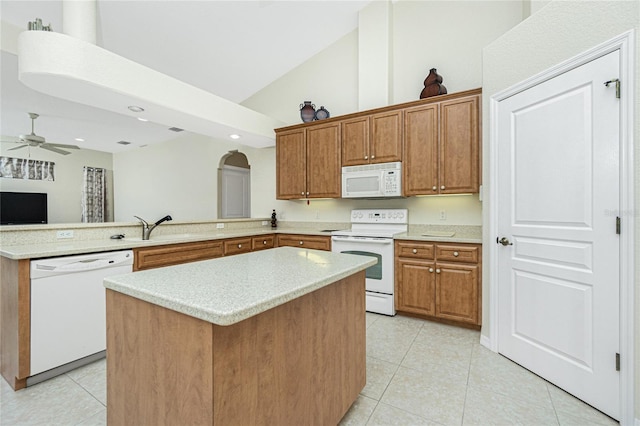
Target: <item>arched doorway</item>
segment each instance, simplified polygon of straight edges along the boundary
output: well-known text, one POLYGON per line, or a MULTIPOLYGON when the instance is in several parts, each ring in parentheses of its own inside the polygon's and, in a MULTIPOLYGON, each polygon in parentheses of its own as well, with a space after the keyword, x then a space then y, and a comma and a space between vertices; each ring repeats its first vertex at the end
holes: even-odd
POLYGON ((218 171, 218 214, 219 218, 246 218, 250 217, 250 167, 246 155, 234 149, 221 158, 218 171))

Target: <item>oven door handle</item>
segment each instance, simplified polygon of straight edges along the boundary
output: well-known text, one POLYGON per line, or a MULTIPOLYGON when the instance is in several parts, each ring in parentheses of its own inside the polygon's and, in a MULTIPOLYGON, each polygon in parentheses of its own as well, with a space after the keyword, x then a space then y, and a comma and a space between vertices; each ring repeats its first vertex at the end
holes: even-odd
POLYGON ((371 244, 388 245, 393 243, 393 239, 372 239, 358 238, 339 236, 332 236, 332 241, 338 242, 359 243, 367 244, 371 244))

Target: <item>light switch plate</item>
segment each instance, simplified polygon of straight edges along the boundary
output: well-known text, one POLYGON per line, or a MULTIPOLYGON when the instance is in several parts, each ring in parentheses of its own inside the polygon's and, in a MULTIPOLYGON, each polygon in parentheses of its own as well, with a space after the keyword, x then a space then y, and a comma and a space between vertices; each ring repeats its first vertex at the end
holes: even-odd
POLYGON ((66 239, 73 238, 74 236, 74 231, 72 230, 61 230, 56 232, 58 233, 56 234, 58 239, 66 239))

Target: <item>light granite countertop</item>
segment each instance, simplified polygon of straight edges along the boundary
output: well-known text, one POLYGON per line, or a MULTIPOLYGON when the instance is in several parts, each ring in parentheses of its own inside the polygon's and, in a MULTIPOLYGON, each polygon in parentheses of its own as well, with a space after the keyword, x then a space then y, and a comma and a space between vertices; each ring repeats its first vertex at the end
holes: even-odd
MULTIPOLYGON (((283 225, 275 229, 265 226, 236 229, 226 229, 222 231, 186 231, 182 233, 164 233, 152 234, 150 240, 144 241, 139 237, 138 229, 134 229, 136 237, 127 237, 123 239, 113 240, 107 237, 88 239, 61 239, 53 242, 49 241, 33 241, 27 244, 8 244, 4 241, 0 241, 0 255, 15 260, 44 258, 69 255, 122 250, 211 240, 275 234, 292 234, 326 236, 331 236, 330 229, 347 229, 351 224, 337 223, 307 224, 299 222, 291 225, 283 225)), ((482 243, 482 232, 480 226, 457 226, 409 225, 408 232, 396 235, 394 239, 459 243, 482 243)))
POLYGON ((114 276, 105 279, 104 286, 109 289, 215 324, 224 326, 234 324, 321 288, 375 264, 376 260, 370 257, 342 254, 316 250, 282 247, 261 251, 114 276))

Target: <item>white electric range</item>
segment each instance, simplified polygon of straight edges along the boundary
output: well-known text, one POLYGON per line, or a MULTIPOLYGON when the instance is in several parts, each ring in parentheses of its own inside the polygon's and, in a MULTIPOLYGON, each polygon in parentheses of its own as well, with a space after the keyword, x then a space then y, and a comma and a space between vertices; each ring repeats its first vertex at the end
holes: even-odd
POLYGON ((394 296, 394 236, 407 231, 408 223, 408 209, 358 209, 351 212, 351 229, 332 232, 332 251, 373 257, 378 260, 377 264, 366 269, 366 310, 372 312, 393 316, 395 315, 394 296))

